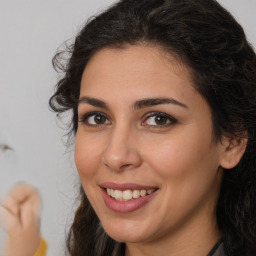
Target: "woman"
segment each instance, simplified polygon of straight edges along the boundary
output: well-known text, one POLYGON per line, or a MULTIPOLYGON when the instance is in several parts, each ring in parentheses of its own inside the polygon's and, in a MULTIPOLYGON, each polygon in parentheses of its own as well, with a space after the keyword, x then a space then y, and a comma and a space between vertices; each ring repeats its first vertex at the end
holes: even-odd
POLYGON ((5 256, 46 256, 47 245, 45 241, 41 238, 40 229, 40 219, 39 215, 41 206, 40 198, 37 190, 29 185, 25 184, 19 184, 12 189, 3 202, 0 206, 0 222, 4 227, 7 233, 7 241, 5 251, 5 256))
POLYGON ((79 34, 70 50, 71 57, 65 66, 62 62, 65 51, 57 54, 54 60, 55 67, 64 70, 64 75, 57 85, 57 89, 50 101, 51 108, 58 113, 73 110, 72 131, 75 135, 75 162, 82 183, 80 205, 77 209, 67 242, 68 250, 71 255, 200 255, 252 256, 256 254, 256 188, 255 183, 256 173, 256 56, 246 39, 243 30, 233 17, 214 0, 122 0, 87 23, 79 34))

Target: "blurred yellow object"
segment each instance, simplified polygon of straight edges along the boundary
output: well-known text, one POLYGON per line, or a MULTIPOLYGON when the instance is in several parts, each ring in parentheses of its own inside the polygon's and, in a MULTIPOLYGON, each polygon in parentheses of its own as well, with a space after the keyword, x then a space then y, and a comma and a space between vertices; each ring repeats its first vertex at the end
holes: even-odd
POLYGON ((42 238, 38 249, 34 256, 46 256, 47 248, 47 242, 42 238))

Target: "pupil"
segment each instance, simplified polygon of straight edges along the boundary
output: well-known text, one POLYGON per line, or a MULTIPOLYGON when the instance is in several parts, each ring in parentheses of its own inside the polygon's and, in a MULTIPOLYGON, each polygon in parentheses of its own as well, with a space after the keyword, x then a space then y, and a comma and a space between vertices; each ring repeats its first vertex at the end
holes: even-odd
POLYGON ((100 115, 96 115, 94 119, 95 121, 95 123, 99 124, 103 124, 105 121, 105 117, 100 115))
POLYGON ((155 122, 160 125, 162 125, 166 124, 166 119, 167 121, 166 117, 160 116, 156 116, 155 118, 155 122))

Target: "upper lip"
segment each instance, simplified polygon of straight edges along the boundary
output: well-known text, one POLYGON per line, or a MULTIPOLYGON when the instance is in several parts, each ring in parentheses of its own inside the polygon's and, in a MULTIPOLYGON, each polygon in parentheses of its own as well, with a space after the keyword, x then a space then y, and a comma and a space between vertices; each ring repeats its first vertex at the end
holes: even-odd
POLYGON ((121 183, 107 182, 103 182, 105 183, 101 183, 99 186, 105 189, 108 188, 116 190, 122 190, 120 191, 129 190, 149 190, 155 189, 159 188, 155 186, 150 186, 137 184, 133 183, 125 183, 119 184, 121 183))

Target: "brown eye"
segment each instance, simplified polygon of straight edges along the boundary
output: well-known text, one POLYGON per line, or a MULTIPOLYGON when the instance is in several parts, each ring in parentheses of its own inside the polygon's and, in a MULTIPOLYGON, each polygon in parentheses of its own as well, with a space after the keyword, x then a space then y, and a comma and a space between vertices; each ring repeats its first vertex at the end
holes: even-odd
POLYGON ((152 113, 152 114, 148 116, 142 124, 144 126, 149 126, 157 128, 158 127, 164 127, 177 123, 177 120, 171 116, 164 113, 152 113))
POLYGON ((167 122, 168 121, 166 117, 162 116, 155 116, 154 120, 155 118, 155 123, 158 125, 165 125, 167 122))
POLYGON ((102 115, 95 115, 94 118, 94 122, 97 124, 104 124, 106 121, 106 117, 102 115))
POLYGON ((110 124, 110 122, 108 118, 104 114, 98 113, 89 113, 89 114, 84 116, 84 117, 81 118, 81 122, 88 125, 93 126, 101 125, 110 124))

